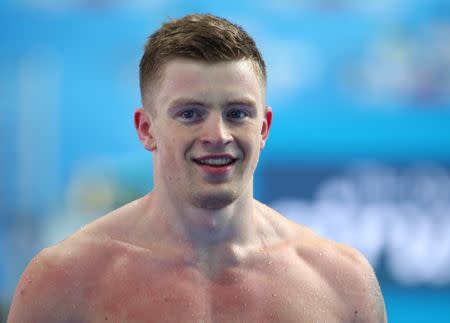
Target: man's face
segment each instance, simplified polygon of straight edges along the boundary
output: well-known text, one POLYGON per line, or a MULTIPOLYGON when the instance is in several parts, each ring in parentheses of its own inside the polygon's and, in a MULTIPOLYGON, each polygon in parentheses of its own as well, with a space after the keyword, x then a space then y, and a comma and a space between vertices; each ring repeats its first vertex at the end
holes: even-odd
POLYGON ((271 121, 271 109, 264 106, 264 90, 251 62, 246 60, 211 64, 183 59, 175 59, 165 65, 161 82, 156 86, 151 106, 147 115, 149 119, 149 132, 154 150, 155 185, 163 185, 169 193, 198 207, 212 209, 222 208, 232 203, 244 192, 252 195, 253 175, 261 151, 267 138, 271 121))

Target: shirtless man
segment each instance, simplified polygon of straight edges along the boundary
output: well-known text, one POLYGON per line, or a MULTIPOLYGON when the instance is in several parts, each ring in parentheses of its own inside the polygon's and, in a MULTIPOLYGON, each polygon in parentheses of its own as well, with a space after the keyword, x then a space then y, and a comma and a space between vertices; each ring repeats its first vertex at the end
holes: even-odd
POLYGON ((374 272, 364 257, 353 249, 319 237, 308 229, 292 222, 253 198, 253 174, 271 127, 272 111, 265 104, 266 71, 263 60, 253 41, 244 30, 226 20, 208 15, 192 15, 165 24, 149 38, 140 66, 140 77, 143 108, 135 111, 134 120, 139 138, 145 148, 154 154, 154 188, 151 193, 97 220, 57 245, 43 250, 30 262, 19 283, 11 308, 8 322, 284 322, 386 322, 384 302, 374 272))

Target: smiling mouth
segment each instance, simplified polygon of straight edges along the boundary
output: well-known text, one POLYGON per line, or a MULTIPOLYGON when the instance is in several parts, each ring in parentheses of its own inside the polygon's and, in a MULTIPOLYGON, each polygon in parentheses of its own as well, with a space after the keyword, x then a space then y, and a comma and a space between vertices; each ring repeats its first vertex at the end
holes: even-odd
POLYGON ((219 168, 229 166, 233 164, 237 161, 237 159, 229 157, 208 157, 210 158, 193 159, 195 163, 199 165, 213 167, 219 168))

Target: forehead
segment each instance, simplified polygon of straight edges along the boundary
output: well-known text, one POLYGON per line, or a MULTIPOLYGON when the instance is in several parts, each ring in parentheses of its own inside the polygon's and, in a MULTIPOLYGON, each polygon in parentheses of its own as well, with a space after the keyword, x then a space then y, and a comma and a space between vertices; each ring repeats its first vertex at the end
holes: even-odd
POLYGON ((156 97, 159 104, 164 104, 177 99, 184 97, 208 101, 218 101, 226 99, 234 100, 244 97, 254 101, 258 104, 263 103, 264 95, 264 88, 262 83, 258 77, 254 64, 249 60, 245 60, 210 63, 185 59, 174 59, 164 65, 161 75, 161 79, 156 93, 156 97))

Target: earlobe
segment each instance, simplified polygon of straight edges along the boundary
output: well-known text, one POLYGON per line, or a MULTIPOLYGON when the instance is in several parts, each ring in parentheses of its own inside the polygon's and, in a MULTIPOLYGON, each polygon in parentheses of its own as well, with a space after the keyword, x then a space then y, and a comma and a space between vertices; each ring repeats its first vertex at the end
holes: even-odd
POLYGON ((152 131, 151 122, 149 116, 143 108, 137 108, 134 114, 134 124, 140 141, 147 150, 152 151, 156 151, 156 143, 152 131))
POLYGON ((264 117, 262 126, 261 131, 261 135, 260 150, 262 150, 263 149, 268 138, 269 133, 272 122, 272 111, 271 107, 267 106, 264 113, 264 117))

